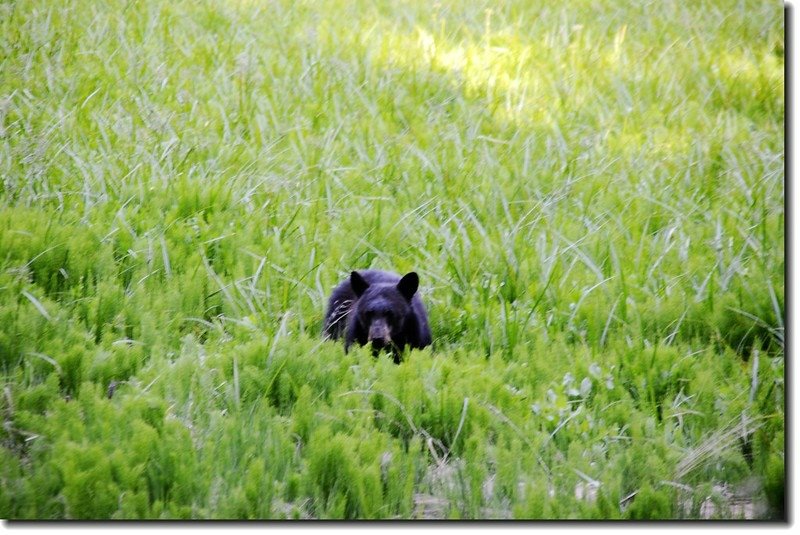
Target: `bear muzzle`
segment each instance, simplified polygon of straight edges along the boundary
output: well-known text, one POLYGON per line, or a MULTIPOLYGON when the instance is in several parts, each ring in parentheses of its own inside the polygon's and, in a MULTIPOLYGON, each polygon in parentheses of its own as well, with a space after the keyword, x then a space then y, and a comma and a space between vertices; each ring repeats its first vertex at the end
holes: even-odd
POLYGON ((371 323, 368 333, 368 341, 372 344, 373 348, 379 349, 390 345, 392 342, 390 330, 388 326, 384 320, 378 320, 371 323))

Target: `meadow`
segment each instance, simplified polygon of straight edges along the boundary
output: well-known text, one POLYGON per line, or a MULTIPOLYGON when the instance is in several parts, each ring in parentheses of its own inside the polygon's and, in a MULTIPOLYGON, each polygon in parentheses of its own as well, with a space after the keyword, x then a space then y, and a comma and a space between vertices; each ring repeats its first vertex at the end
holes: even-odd
POLYGON ((784 12, 780 2, 456 1, 120 0, 1 0, 0 22, 0 519, 785 519, 784 12), (328 292, 352 270, 368 267, 418 273, 433 332, 433 347, 406 352, 403 363, 321 339, 322 320, 328 292))

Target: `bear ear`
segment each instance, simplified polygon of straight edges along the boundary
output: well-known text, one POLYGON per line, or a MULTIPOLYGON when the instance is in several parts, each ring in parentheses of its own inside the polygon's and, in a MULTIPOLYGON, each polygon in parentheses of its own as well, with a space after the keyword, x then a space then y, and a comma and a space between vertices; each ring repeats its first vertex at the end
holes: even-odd
POLYGON ((414 272, 410 272, 402 277, 398 283, 397 288, 406 299, 410 301, 417 290, 419 285, 419 280, 418 275, 414 272))
POLYGON ((369 285, 363 277, 356 271, 351 272, 350 280, 351 286, 356 296, 356 297, 360 297, 365 292, 369 285))

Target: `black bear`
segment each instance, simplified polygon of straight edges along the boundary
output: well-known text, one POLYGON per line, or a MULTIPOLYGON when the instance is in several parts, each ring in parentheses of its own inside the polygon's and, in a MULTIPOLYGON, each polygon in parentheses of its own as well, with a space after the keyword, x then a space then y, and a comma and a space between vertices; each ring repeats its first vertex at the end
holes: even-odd
POLYGON ((377 270, 352 271, 349 279, 342 282, 334 289, 329 300, 324 323, 324 336, 337 340, 344 333, 346 353, 353 343, 364 345, 370 343, 375 355, 385 348, 392 350, 395 363, 399 363, 401 354, 406 345, 412 348, 422 348, 431 344, 432 340, 425 308, 418 294, 419 278, 414 271, 401 277, 394 273, 377 270))

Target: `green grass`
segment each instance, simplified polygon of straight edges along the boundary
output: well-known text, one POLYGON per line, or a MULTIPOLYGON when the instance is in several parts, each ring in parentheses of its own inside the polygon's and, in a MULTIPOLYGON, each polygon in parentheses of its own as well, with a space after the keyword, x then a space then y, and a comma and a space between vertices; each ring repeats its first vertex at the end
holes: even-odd
POLYGON ((477 2, 81 1, 0 1, 0 414, 0 517, 16 519, 195 518, 489 518, 562 519, 784 518, 784 31, 782 5, 768 2, 508 2, 499 7, 477 2), (434 347, 409 353, 401 365, 320 338, 327 293, 353 268, 417 270, 431 319, 434 347))

